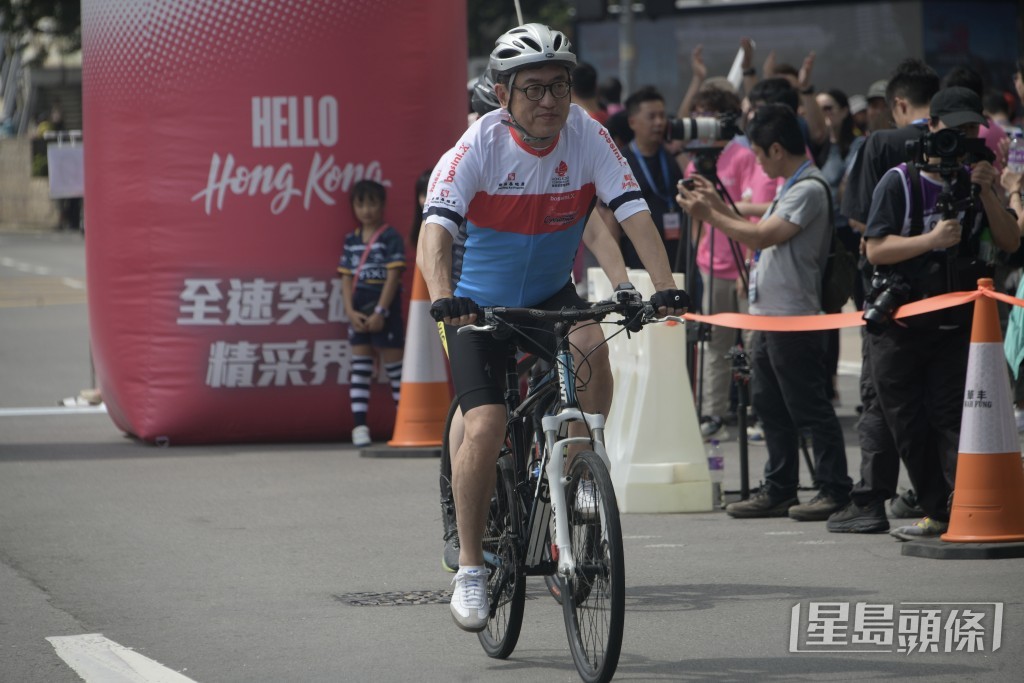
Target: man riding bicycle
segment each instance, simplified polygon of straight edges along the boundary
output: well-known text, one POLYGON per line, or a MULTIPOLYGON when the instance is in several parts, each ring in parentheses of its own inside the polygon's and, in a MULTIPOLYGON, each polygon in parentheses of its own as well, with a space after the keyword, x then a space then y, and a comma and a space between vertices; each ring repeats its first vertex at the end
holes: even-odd
MULTIPOLYGON (((503 442, 506 416, 503 395, 503 369, 508 343, 484 334, 456 335, 457 327, 475 322, 478 306, 525 306, 550 310, 586 306, 569 279, 586 221, 598 198, 608 205, 634 244, 658 291, 653 299, 660 315, 681 314, 689 304, 686 293, 675 288, 665 250, 631 171, 605 129, 569 100, 571 70, 577 61, 564 34, 539 24, 526 24, 499 36, 489 61, 501 109, 482 116, 438 162, 429 187, 417 260, 432 299, 432 313, 444 322, 440 327, 463 417, 464 438, 453 458, 453 484, 461 550, 451 608, 457 626, 467 631, 480 631, 486 627, 488 611, 482 537, 490 498, 495 486, 495 463, 503 442)), ((612 393, 611 370, 599 327, 580 325, 569 335, 578 367, 588 367, 587 388, 579 397, 584 411, 607 415, 612 393)), ((536 332, 531 342, 521 342, 527 350, 549 355, 556 342, 549 330, 536 332)))

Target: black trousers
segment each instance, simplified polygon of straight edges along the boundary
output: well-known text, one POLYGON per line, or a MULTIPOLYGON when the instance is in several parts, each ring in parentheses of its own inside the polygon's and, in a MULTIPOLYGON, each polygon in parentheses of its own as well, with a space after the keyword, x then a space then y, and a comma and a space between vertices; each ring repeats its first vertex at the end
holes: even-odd
POLYGON ((852 482, 848 474, 842 429, 827 393, 827 386, 830 381, 824 360, 827 342, 826 332, 756 332, 753 339, 752 366, 752 404, 762 422, 769 457, 765 467, 765 486, 774 501, 795 496, 799 483, 799 437, 802 432, 811 436, 815 465, 815 483, 821 491, 843 505, 849 498, 852 482))
POLYGON ((860 381, 860 394, 863 411, 857 424, 858 438, 861 451, 860 481, 854 486, 851 497, 858 505, 863 506, 895 497, 898 483, 900 459, 892 434, 878 400, 871 373, 871 361, 867 347, 869 334, 865 333, 862 339, 862 365, 860 381))
POLYGON ((895 446, 911 480, 920 505, 927 515, 943 521, 948 520, 948 500, 954 484, 971 331, 965 326, 949 330, 906 328, 893 324, 880 334, 868 334, 868 352, 878 405, 891 432, 895 446))

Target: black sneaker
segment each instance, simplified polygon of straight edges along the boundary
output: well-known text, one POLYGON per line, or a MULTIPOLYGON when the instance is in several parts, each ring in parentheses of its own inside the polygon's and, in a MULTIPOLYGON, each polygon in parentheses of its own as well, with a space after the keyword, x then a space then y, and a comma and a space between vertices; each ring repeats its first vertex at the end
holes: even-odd
POLYGON ((786 517, 789 509, 794 506, 799 504, 799 500, 795 496, 784 500, 774 500, 766 491, 761 490, 748 500, 731 503, 725 507, 726 513, 735 518, 753 518, 786 517))
POLYGON ((459 569, 460 546, 455 513, 454 502, 450 498, 442 500, 442 521, 444 529, 444 536, 445 546, 442 558, 442 568, 449 573, 456 573, 459 569))
POLYGON ((442 566, 445 571, 451 573, 456 573, 459 569, 460 547, 460 542, 457 530, 453 529, 445 533, 445 545, 442 560, 442 566))
POLYGON ((873 501, 863 507, 852 501, 847 506, 828 517, 826 528, 829 532, 844 533, 882 533, 888 531, 890 527, 882 501, 873 501))
POLYGON ((818 493, 809 503, 797 505, 789 508, 788 512, 788 516, 792 519, 799 521, 825 521, 835 512, 839 510, 842 506, 838 503, 830 496, 824 493, 818 493))

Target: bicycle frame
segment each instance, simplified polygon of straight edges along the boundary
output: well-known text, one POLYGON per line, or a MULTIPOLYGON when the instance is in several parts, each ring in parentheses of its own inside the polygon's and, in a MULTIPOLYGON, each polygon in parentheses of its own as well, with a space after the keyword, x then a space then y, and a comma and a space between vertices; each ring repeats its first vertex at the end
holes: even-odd
MULTIPOLYGON (((540 463, 544 475, 538 477, 529 500, 529 515, 526 527, 527 534, 524 563, 528 569, 539 569, 539 573, 550 573, 543 560, 544 546, 550 522, 550 515, 554 513, 556 545, 558 549, 557 573, 566 578, 574 578, 576 569, 572 554, 567 516, 559 512, 566 510, 565 487, 569 480, 564 474, 569 445, 580 443, 590 445, 608 467, 609 461, 604 444, 605 417, 598 413, 585 413, 579 407, 575 384, 575 367, 562 322, 555 325, 555 333, 560 342, 551 371, 557 378, 562 407, 557 415, 546 415, 540 420, 544 437, 544 448, 540 463), (589 426, 591 436, 557 438, 564 424, 583 421, 589 426), (549 482, 558 482, 552 487, 549 482)), ((508 430, 513 441, 512 448, 514 453, 526 454, 526 444, 523 426, 525 420, 552 388, 528 395, 526 401, 519 403, 518 376, 509 375, 505 401, 509 407, 508 430), (517 447, 516 440, 523 446, 517 447)), ((520 474, 520 467, 525 467, 525 458, 516 458, 517 481, 530 481, 520 474)))

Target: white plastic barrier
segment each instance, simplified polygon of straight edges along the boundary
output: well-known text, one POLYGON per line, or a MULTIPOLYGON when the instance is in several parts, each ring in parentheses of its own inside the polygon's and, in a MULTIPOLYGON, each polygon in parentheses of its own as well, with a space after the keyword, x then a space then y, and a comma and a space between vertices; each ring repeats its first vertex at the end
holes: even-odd
MULTIPOLYGON (((698 512, 712 510, 710 477, 686 367, 686 326, 675 323, 649 325, 628 340, 624 332, 611 340, 609 346, 615 391, 606 430, 606 442, 611 465, 611 473, 620 511, 632 513, 698 512)), ((589 268, 588 273, 588 292, 591 300, 608 299, 614 288, 600 268, 589 268)), ((644 270, 631 270, 628 277, 646 299, 655 292, 650 276, 644 270)), ((676 286, 683 287, 683 276, 675 273, 676 286)))

